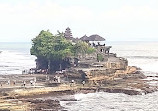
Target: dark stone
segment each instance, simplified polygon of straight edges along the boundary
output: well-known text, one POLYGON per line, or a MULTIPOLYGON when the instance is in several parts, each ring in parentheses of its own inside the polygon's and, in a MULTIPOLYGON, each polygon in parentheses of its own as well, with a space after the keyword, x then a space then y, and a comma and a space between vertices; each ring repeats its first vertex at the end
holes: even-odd
POLYGON ((36 111, 36 110, 38 111, 41 110, 39 111, 44 110, 59 111, 57 110, 61 109, 60 102, 57 100, 49 100, 51 99, 46 100, 34 99, 35 100, 30 100, 27 102, 31 102, 32 106, 31 104, 32 109, 36 111))
POLYGON ((8 109, 0 109, 0 111, 11 111, 8 109))

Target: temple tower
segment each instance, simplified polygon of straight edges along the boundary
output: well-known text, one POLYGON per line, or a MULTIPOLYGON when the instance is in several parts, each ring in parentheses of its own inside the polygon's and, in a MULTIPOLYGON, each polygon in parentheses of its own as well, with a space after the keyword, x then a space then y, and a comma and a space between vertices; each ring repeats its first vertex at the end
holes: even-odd
POLYGON ((65 38, 68 39, 72 39, 73 38, 72 35, 71 30, 68 26, 68 28, 66 28, 64 35, 65 38))

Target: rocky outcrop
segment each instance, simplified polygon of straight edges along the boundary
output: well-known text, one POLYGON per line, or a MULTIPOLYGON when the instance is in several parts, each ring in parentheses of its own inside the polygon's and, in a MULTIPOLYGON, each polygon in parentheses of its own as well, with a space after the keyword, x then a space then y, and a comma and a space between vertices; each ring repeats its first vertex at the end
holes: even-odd
POLYGON ((121 88, 110 88, 98 87, 94 87, 92 88, 80 88, 82 89, 78 90, 78 93, 86 93, 84 94, 89 93, 93 93, 101 91, 105 92, 114 93, 122 93, 130 95, 142 95, 142 91, 138 90, 136 90, 132 89, 134 90, 126 88, 125 89, 121 88))
MULTIPOLYGON (((144 79, 147 77, 140 71, 140 69, 134 66, 126 66, 126 69, 119 68, 119 65, 117 69, 109 68, 105 68, 104 66, 102 67, 85 68, 77 69, 77 68, 70 71, 69 76, 70 78, 77 79, 81 81, 83 80, 83 76, 81 75, 85 75, 85 78, 86 82, 89 86, 89 88, 87 89, 80 89, 83 90, 78 92, 94 92, 99 90, 97 88, 100 87, 99 89, 100 90, 113 93, 123 93, 131 95, 141 94, 144 93, 144 94, 148 93, 153 92, 158 89, 154 87, 149 86, 148 83, 143 80, 144 79), (91 87, 94 86, 94 88, 91 87)), ((76 81, 77 83, 77 80, 76 81)))

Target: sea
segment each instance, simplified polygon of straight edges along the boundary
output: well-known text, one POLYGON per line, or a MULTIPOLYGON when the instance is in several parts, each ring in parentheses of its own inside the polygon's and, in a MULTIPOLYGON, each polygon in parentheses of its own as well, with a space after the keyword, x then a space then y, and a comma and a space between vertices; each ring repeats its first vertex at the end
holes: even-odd
MULTIPOLYGON (((77 98, 77 101, 61 101, 60 104, 66 109, 64 110, 73 111, 158 111, 158 92, 156 92, 144 95, 132 95, 132 96, 120 93, 95 92, 97 93, 79 94, 77 94, 73 95, 76 100, 77 98)), ((111 50, 109 51, 112 53, 116 53, 118 57, 123 57, 127 59, 130 66, 136 66, 142 69, 142 72, 147 76, 158 76, 158 42, 151 42, 129 41, 122 41, 116 42, 112 41, 114 42, 106 42, 107 47, 108 46, 112 46, 111 50)), ((31 55, 30 54, 31 43, 0 43, 0 73, 1 75, 12 74, 22 74, 22 70, 26 70, 27 69, 36 67, 35 61, 36 57, 31 55)), ((153 81, 148 84, 150 84, 156 86, 158 86, 158 78, 156 77, 149 77, 146 79, 151 80, 153 81)))
POLYGON ((26 43, 5 43, 7 42, 3 43, 1 41, 0 46, 0 74, 6 75, 7 74, 22 74, 22 71, 25 70, 29 70, 31 68, 35 68, 36 66, 36 65, 35 61, 36 57, 31 55, 30 54, 31 43, 30 42, 26 43))

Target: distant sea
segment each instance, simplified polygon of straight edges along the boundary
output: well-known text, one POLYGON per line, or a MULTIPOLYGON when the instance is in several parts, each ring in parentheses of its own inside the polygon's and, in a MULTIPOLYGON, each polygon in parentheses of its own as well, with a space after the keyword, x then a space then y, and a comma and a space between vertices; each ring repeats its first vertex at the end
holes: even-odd
POLYGON ((0 74, 22 74, 22 70, 28 69, 36 67, 35 65, 35 61, 36 57, 31 55, 30 54, 31 43, 0 43, 0 52, 1 50, 0 57, 0 74))
MULTIPOLYGON (((158 92, 150 93, 152 94, 131 96, 124 94, 116 93, 96 92, 97 93, 81 94, 77 94, 73 96, 79 101, 62 101, 61 104, 63 106, 69 111, 158 111, 158 92)), ((128 59, 129 65, 134 66, 140 67, 146 76, 154 75, 158 76, 158 42, 106 42, 106 45, 111 46, 112 46, 111 52, 116 53, 118 57, 123 57, 128 59)), ((35 67, 35 61, 36 57, 35 56, 31 56, 30 53, 31 43, 0 43, 0 51, 2 51, 0 54, 0 74, 21 74, 22 70, 31 68, 35 67)), ((149 79, 154 80, 149 84, 158 86, 158 78, 150 78, 150 77, 146 79, 149 79)))
POLYGON ((143 71, 156 72, 157 74, 158 70, 158 67, 157 69, 158 63, 158 42, 112 42, 107 44, 112 45, 112 50, 110 51, 117 54, 117 55, 128 59, 129 63, 129 65, 136 66, 140 67, 143 71))

